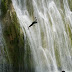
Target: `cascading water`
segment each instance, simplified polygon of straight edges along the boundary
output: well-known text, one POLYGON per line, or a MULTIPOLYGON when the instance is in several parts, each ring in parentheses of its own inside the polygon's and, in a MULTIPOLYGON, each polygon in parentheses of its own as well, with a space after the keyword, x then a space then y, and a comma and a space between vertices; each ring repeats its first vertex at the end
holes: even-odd
POLYGON ((67 71, 72 71, 72 12, 71 12, 69 7, 68 2, 67 0, 12 0, 13 5, 14 7, 19 20, 21 28, 23 29, 24 34, 26 34, 27 35, 30 47, 33 58, 35 70, 35 72, 56 72, 64 70, 67 71), (32 27, 28 29, 28 27, 32 22, 35 16, 36 18, 37 16, 38 23, 34 26, 32 26, 32 27))

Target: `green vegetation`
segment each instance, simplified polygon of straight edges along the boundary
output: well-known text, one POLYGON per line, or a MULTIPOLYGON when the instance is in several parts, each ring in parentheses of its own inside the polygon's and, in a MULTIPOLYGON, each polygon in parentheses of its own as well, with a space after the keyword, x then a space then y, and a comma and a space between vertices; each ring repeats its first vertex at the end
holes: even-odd
POLYGON ((19 71, 19 67, 24 69, 25 71, 29 71, 30 72, 31 71, 32 72, 34 65, 33 67, 33 63, 32 59, 33 59, 31 55, 30 47, 28 42, 28 38, 26 41, 26 43, 25 43, 24 39, 24 35, 22 29, 20 28, 20 24, 19 24, 17 16, 12 5, 11 0, 2 0, 1 4, 2 2, 2 8, 1 9, 2 13, 2 17, 3 29, 3 34, 5 41, 6 45, 4 47, 5 54, 5 58, 8 64, 11 65, 9 64, 13 65, 14 70, 13 68, 14 71, 12 72, 18 72, 19 71), (26 44, 26 51, 24 48, 25 46, 24 45, 26 44))
POLYGON ((58 68, 61 68, 61 64, 60 59, 61 61, 60 56, 58 48, 58 44, 57 41, 54 41, 54 45, 55 49, 54 47, 55 51, 55 55, 58 68))
POLYGON ((24 41, 23 37, 24 37, 23 33, 20 31, 22 31, 20 27, 20 25, 18 21, 17 16, 13 8, 12 7, 11 0, 2 0, 1 3, 2 7, 1 5, 2 9, 1 7, 2 14, 2 18, 3 28, 3 35, 5 40, 6 46, 5 44, 4 50, 6 55, 5 59, 6 58, 8 64, 12 64, 14 68, 18 68, 20 64, 20 66, 22 66, 24 61, 24 41))
POLYGON ((2 0, 1 3, 1 7, 2 15, 4 16, 6 13, 8 8, 7 7, 7 0, 2 0))
POLYGON ((9 21, 5 23, 3 31, 3 34, 6 42, 8 54, 9 55, 9 59, 8 62, 10 59, 10 63, 14 65, 16 67, 18 67, 20 63, 21 65, 23 63, 24 51, 24 45, 23 34, 20 35, 20 28, 16 15, 16 13, 12 13, 12 17, 10 17, 10 10, 8 13, 9 15, 7 19, 9 20, 9 21))
POLYGON ((1 8, 2 16, 6 16, 4 15, 6 14, 8 9, 11 2, 11 0, 1 0, 1 8))
POLYGON ((71 12, 72 10, 72 0, 68 0, 69 5, 71 12))

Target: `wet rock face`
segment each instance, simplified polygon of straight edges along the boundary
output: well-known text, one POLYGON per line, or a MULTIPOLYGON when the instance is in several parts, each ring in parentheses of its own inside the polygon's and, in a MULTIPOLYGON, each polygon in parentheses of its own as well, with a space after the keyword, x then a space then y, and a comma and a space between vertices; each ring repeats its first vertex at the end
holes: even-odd
POLYGON ((8 63, 13 64, 13 66, 18 68, 20 63, 20 65, 23 65, 24 49, 24 41, 23 36, 24 36, 19 24, 17 17, 11 2, 10 1, 12 0, 2 0, 1 4, 2 3, 1 13, 2 11, 2 22, 3 30, 3 34, 5 41, 6 45, 5 48, 6 58, 8 63), (8 52, 8 57, 7 55, 8 52), (5 8, 5 12, 4 10, 5 8))
POLYGON ((72 0, 68 0, 69 7, 72 12, 72 0))
MULTIPOLYGON (((6 63, 3 63, 3 64, 6 69, 4 72, 9 71, 10 72, 14 71, 12 72, 20 72, 18 71, 25 72, 23 71, 28 72, 34 72, 33 69, 34 71, 34 66, 30 66, 33 65, 33 61, 32 61, 30 48, 29 44, 26 37, 26 42, 24 39, 24 35, 22 29, 21 30, 20 25, 15 11, 11 2, 10 1, 12 0, 2 0, 1 4, 2 3, 1 9, 2 15, 1 14, 2 18, 2 22, 3 32, 3 36, 5 41, 4 52, 4 58, 6 59, 6 63), (24 47, 25 45, 26 49, 24 47)), ((4 68, 2 66, 1 64, 2 70, 4 70, 4 68)))
POLYGON ((8 9, 9 9, 11 2, 12 4, 11 0, 1 0, 1 7, 0 5, 2 13, 2 17, 6 15, 4 14, 6 14, 8 9))

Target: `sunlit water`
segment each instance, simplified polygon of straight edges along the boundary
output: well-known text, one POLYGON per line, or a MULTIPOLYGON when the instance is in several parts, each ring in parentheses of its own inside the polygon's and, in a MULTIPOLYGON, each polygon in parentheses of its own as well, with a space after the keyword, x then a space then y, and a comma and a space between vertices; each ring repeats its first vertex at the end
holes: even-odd
POLYGON ((72 42, 71 44, 72 40, 72 12, 71 12, 69 7, 68 2, 67 0, 12 0, 13 4, 14 7, 18 18, 20 23, 20 25, 24 33, 28 38, 29 43, 32 55, 33 55, 33 59, 35 68, 35 72, 56 72, 64 70, 68 72, 71 71, 72 71, 72 42), (38 22, 37 24, 33 26, 28 29, 28 27, 32 22, 34 19, 34 17, 37 17, 38 22))

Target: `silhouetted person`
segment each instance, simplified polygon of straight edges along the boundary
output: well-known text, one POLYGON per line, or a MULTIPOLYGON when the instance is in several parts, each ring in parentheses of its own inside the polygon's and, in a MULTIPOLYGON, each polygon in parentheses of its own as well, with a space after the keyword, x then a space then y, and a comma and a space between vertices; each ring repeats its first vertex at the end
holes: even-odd
POLYGON ((37 20, 35 16, 35 21, 31 22, 33 23, 27 28, 29 29, 29 27, 30 27, 37 23, 37 20))

